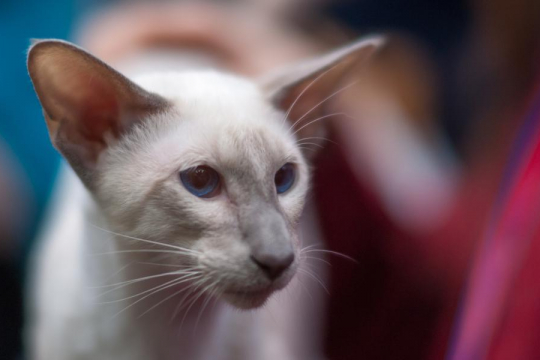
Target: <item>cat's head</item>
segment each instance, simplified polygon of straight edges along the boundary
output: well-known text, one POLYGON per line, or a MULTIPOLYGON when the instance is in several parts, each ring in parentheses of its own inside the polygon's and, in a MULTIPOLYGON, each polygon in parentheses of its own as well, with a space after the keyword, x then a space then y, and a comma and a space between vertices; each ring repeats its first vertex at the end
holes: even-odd
POLYGON ((325 110, 325 99, 330 97, 350 66, 366 60, 382 40, 372 37, 318 58, 284 69, 260 81, 254 81, 218 72, 154 73, 130 80, 80 48, 62 41, 48 40, 35 43, 29 51, 28 69, 43 109, 52 142, 67 160, 96 199, 113 231, 142 241, 117 239, 119 247, 155 250, 147 253, 140 251, 139 256, 152 256, 167 264, 183 266, 203 288, 218 294, 237 307, 249 308, 261 305, 271 293, 287 285, 297 269, 300 243, 296 228, 301 214, 309 182, 308 164, 300 143, 319 143, 325 110))

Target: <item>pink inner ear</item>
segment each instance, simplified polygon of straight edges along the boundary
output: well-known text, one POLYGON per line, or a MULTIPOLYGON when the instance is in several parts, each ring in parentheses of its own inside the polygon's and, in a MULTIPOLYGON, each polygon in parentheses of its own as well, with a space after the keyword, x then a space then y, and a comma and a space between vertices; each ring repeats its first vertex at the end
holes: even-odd
POLYGON ((118 139, 120 133, 120 114, 119 103, 115 92, 110 83, 107 83, 96 77, 83 79, 87 83, 80 97, 75 105, 76 109, 76 125, 80 136, 91 142, 96 142, 105 145, 105 141, 106 135, 111 135, 118 139))

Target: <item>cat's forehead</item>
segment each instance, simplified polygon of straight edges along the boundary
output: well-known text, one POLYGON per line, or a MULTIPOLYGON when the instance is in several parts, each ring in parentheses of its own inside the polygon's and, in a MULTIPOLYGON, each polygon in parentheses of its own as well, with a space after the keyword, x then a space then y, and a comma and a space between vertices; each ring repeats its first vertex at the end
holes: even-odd
POLYGON ((232 171, 240 169, 258 169, 260 173, 274 171, 288 161, 301 161, 301 157, 287 123, 283 118, 284 114, 273 108, 257 85, 247 79, 215 72, 190 72, 186 73, 160 74, 146 76, 136 80, 145 89, 158 93, 172 103, 173 108, 160 116, 159 121, 148 121, 151 126, 144 129, 155 135, 148 137, 153 140, 144 143, 148 145, 144 151, 153 162, 157 160, 162 165, 178 164, 184 168, 196 165, 205 164, 232 171))
POLYGON ((186 114, 209 113, 221 111, 226 111, 227 113, 236 112, 239 119, 244 114, 259 110, 267 104, 264 95, 256 84, 248 79, 233 75, 220 72, 205 70, 207 71, 195 71, 149 74, 136 78, 135 81, 145 89, 163 96, 181 109, 182 113, 186 114))

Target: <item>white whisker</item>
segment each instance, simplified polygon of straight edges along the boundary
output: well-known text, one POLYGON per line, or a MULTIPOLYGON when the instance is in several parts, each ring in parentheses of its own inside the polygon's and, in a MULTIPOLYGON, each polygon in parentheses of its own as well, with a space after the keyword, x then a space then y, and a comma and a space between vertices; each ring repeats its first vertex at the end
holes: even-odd
MULTIPOLYGON (((124 301, 133 298, 138 297, 152 291, 170 284, 174 283, 175 285, 183 283, 188 281, 192 281, 198 277, 196 273, 191 275, 187 275, 183 277, 174 279, 166 282, 166 283, 157 286, 134 295, 129 296, 124 298, 110 301, 100 302, 98 303, 100 304, 115 303, 124 301)), ((100 297, 112 291, 117 290, 120 288, 116 288, 99 295, 98 297, 100 297)))
MULTIPOLYGON (((186 294, 177 305, 175 309, 171 318, 171 322, 176 318, 182 308, 184 303, 190 295, 194 293, 197 289, 198 288, 204 284, 207 279, 205 278, 207 277, 202 277, 204 278, 200 279, 193 284, 190 288, 191 291, 187 293, 186 294)), ((181 325, 180 328, 178 329, 181 329, 181 325)))
MULTIPOLYGON (((299 100, 304 94, 310 88, 318 81, 328 73, 330 72, 341 65, 340 63, 339 63, 335 65, 326 70, 320 74, 307 85, 301 92, 293 102, 285 114, 282 121, 282 124, 284 124, 290 114, 290 113, 296 104, 299 100)), ((296 121, 289 129, 293 128, 296 123, 296 121)))
POLYGON ((293 133, 293 135, 297 134, 300 131, 314 123, 330 117, 341 115, 341 116, 347 114, 340 112, 336 113, 334 113, 322 116, 310 121, 299 128, 293 133))
POLYGON ((306 137, 299 139, 295 142, 298 144, 303 141, 306 140, 319 140, 326 141, 332 143, 336 145, 340 145, 338 143, 334 141, 324 137, 306 137))
POLYGON ((176 250, 177 251, 168 250, 146 249, 136 249, 134 250, 121 250, 108 252, 87 254, 89 255, 87 256, 92 256, 113 255, 123 253, 163 253, 179 255, 185 255, 194 256, 194 254, 187 252, 183 252, 176 250))
POLYGON ((347 259, 356 263, 358 263, 359 262, 355 259, 349 256, 339 252, 330 250, 318 249, 311 249, 307 251, 304 251, 304 255, 305 254, 313 252, 318 252, 330 254, 334 255, 347 259))
MULTIPOLYGON (((138 318, 142 317, 143 316, 163 303, 181 293, 188 290, 190 288, 188 287, 181 289, 168 296, 164 299, 160 301, 156 304, 151 307, 138 316, 138 318)), ((187 279, 190 280, 195 280, 193 279, 187 279)))
POLYGON ((317 143, 309 142, 302 142, 304 143, 296 144, 300 146, 308 145, 312 145, 320 148, 324 148, 323 146, 317 143))
POLYGON ((324 263, 330 266, 333 265, 330 262, 323 259, 311 256, 306 256, 302 254, 300 256, 301 258, 306 260, 306 262, 304 263, 308 264, 308 261, 311 260, 316 260, 324 263))
POLYGON ((119 283, 106 285, 94 286, 88 287, 94 289, 114 287, 116 286, 127 285, 156 278, 166 276, 182 275, 185 274, 195 273, 196 271, 194 268, 193 270, 179 271, 179 270, 171 272, 157 274, 155 275, 147 276, 135 279, 127 280, 119 283))
POLYGON ((180 251, 184 251, 197 254, 200 254, 200 252, 190 249, 188 249, 181 247, 165 243, 155 241, 151 240, 143 239, 119 233, 106 229, 105 229, 93 224, 89 224, 92 226, 98 229, 111 234, 122 237, 123 238, 128 238, 128 239, 140 241, 146 243, 162 246, 175 249, 180 251))
POLYGON ((326 291, 329 296, 330 294, 328 290, 324 284, 317 276, 307 269, 299 267, 298 270, 304 273, 312 278, 320 284, 322 288, 326 291))
POLYGON ((173 286, 175 286, 175 284, 174 283, 165 287, 155 290, 152 292, 146 295, 129 305, 124 308, 120 311, 116 313, 113 317, 114 318, 124 312, 138 303, 151 296, 157 293, 173 286))
MULTIPOLYGON (((291 130, 297 124, 304 118, 314 110, 328 100, 342 92, 351 87, 355 85, 358 81, 358 80, 352 82, 336 91, 315 105, 300 117, 291 127, 291 130)), ((297 130, 294 134, 298 132, 300 130, 297 130)))

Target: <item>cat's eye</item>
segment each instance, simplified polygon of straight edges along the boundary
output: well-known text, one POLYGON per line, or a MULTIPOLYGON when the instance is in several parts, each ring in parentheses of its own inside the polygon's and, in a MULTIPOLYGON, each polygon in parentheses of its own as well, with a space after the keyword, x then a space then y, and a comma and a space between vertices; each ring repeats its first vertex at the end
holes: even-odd
POLYGON ((220 190, 220 176, 215 170, 207 166, 197 166, 180 172, 180 178, 184 186, 189 192, 198 197, 207 198, 213 197, 219 194, 220 190))
POLYGON ((287 191, 291 188, 295 181, 295 168, 293 164, 287 163, 280 168, 276 173, 274 178, 277 194, 281 194, 287 191))

